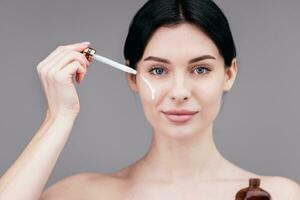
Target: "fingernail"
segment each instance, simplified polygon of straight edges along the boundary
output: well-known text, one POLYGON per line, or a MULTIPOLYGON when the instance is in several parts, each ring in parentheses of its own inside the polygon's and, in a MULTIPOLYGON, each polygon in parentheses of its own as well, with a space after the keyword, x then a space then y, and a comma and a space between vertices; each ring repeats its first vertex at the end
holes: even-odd
POLYGON ((80 43, 84 45, 89 45, 91 43, 87 41, 83 42, 80 43))

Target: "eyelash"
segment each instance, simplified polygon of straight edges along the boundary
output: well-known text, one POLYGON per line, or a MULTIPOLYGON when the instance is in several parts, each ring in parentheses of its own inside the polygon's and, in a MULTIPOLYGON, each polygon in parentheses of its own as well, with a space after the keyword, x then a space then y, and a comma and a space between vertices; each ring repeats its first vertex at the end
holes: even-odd
MULTIPOLYGON (((160 65, 156 65, 151 67, 148 71, 149 72, 153 75, 156 76, 160 76, 162 75, 158 75, 151 73, 156 69, 163 69, 163 67, 154 67, 157 66, 158 66, 160 65)), ((195 67, 194 66, 193 71, 196 69, 201 68, 206 70, 207 72, 208 73, 212 70, 206 67, 201 66, 203 67, 200 66, 202 65, 199 65, 195 67)), ((200 74, 204 74, 206 73, 202 73, 200 74)))

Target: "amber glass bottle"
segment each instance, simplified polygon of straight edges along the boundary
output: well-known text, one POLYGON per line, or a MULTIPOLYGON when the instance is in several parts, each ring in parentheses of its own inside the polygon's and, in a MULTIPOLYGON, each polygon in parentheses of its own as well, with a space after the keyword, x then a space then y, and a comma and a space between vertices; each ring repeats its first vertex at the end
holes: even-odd
POLYGON ((260 179, 258 178, 250 178, 249 181, 249 187, 245 188, 243 188, 237 192, 236 196, 235 197, 236 200, 270 200, 272 199, 270 194, 266 191, 261 188, 260 187, 260 179))

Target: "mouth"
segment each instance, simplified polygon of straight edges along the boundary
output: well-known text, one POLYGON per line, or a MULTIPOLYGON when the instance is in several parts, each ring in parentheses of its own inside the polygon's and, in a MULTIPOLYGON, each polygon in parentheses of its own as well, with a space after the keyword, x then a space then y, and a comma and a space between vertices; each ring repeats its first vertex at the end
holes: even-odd
POLYGON ((179 123, 183 123, 188 121, 192 119, 195 114, 199 112, 197 111, 181 110, 171 110, 169 111, 162 111, 162 112, 166 117, 169 121, 179 123))

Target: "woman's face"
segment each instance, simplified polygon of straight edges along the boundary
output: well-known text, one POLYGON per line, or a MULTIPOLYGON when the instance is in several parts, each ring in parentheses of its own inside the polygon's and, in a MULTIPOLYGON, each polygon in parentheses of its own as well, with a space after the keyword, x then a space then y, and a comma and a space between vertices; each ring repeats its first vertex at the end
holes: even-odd
POLYGON ((223 57, 220 55, 216 46, 211 39, 195 26, 186 23, 173 27, 162 27, 157 30, 151 38, 147 45, 142 58, 137 64, 138 72, 134 80, 133 75, 128 75, 129 86, 134 91, 138 93, 142 104, 145 115, 155 131, 173 137, 186 137, 201 133, 214 121, 220 109, 223 92, 229 90, 233 83, 237 71, 235 58, 232 67, 225 72, 223 57), (185 110, 198 112, 196 114, 187 116, 166 115, 164 111, 185 110))

